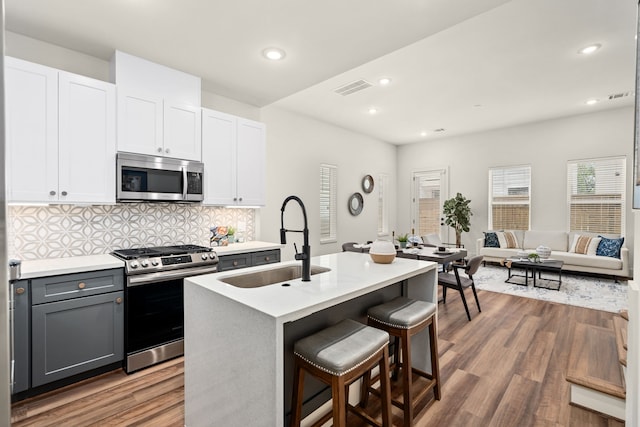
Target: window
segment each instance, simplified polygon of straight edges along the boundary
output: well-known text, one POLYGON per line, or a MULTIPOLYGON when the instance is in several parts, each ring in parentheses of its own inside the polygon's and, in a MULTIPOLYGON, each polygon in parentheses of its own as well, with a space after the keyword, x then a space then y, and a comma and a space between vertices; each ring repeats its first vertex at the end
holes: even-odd
POLYGON ((528 230, 530 226, 531 172, 531 166, 513 166, 515 167, 493 168, 489 170, 489 228, 495 230, 500 230, 504 229, 513 230, 528 230))
POLYGON ((569 161, 567 167, 568 201, 568 210, 570 231, 588 231, 598 233, 606 233, 620 235, 624 235, 625 213, 625 190, 626 160, 623 156, 616 158, 606 158, 569 161))
POLYGON ((439 235, 444 242, 448 240, 446 233, 449 228, 441 226, 443 215, 442 209, 445 197, 448 192, 446 174, 446 169, 438 169, 429 171, 415 172, 413 175, 414 189, 413 204, 414 202, 412 223, 419 236, 423 236, 434 233, 439 235))
POLYGON ((332 165, 320 164, 320 243, 337 242, 337 237, 336 233, 337 227, 337 166, 332 165))
POLYGON ((389 233, 389 204, 387 191, 389 179, 388 175, 382 174, 378 177, 377 189, 378 187, 378 231, 377 229, 378 236, 387 236, 389 233))

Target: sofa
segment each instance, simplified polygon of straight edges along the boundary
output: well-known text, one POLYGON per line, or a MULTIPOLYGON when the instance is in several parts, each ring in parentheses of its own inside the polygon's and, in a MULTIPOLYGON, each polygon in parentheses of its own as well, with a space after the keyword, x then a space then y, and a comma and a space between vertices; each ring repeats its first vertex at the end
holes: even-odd
MULTIPOLYGON (((564 261, 563 270, 568 271, 599 274, 612 276, 616 278, 630 278, 629 255, 628 247, 618 247, 619 253, 614 253, 620 257, 614 257, 609 251, 609 256, 603 256, 602 253, 607 253, 603 248, 597 249, 601 242, 608 244, 613 242, 619 245, 620 241, 598 239, 599 234, 583 232, 546 231, 522 230, 510 230, 506 232, 485 232, 483 238, 479 238, 476 243, 476 253, 484 256, 485 261, 501 262, 506 258, 527 255, 523 253, 534 253, 539 246, 545 246, 551 249, 550 259, 564 261), (497 248, 494 234, 500 237, 497 248), (581 245, 584 241, 588 246, 581 245)), ((617 236, 602 234, 601 237, 616 240, 617 236)))

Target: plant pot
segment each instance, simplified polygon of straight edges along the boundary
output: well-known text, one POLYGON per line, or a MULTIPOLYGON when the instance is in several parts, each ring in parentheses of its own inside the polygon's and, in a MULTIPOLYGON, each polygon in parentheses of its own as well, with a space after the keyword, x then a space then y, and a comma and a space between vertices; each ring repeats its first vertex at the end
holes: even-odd
POLYGON ((233 235, 229 235, 227 236, 228 240, 228 243, 234 243, 235 241, 235 236, 233 235))
POLYGON ((406 249, 407 242, 399 242, 400 247, 404 249, 405 247, 406 249))

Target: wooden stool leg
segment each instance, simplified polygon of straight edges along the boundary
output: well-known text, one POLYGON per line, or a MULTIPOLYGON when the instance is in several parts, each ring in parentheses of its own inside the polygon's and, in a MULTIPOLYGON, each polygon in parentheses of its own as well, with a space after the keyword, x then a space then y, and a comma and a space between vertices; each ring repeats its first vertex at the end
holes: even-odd
POLYGON ((404 427, 411 427, 413 424, 413 414, 412 371, 411 357, 410 344, 408 330, 403 330, 401 339, 402 345, 402 369, 403 375, 404 423, 403 422, 404 427))
MULTIPOLYGON (((360 405, 362 408, 366 408, 368 404, 369 393, 369 389, 371 384, 371 372, 369 369, 363 376, 361 385, 360 396, 361 397, 360 401, 360 405)), ((387 363, 387 372, 388 370, 388 361, 387 363)))
MULTIPOLYGON (((380 395, 382 410, 382 427, 392 427, 391 408, 391 395, 389 361, 389 357, 388 348, 385 348, 383 352, 383 357, 380 361, 379 365, 380 369, 380 387, 381 397, 380 395)), ((370 370, 368 374, 370 375, 370 370)))
POLYGON ((394 337, 394 367, 392 379, 396 382, 399 376, 400 365, 400 341, 398 336, 394 337))
POLYGON ((441 400, 441 387, 439 365, 437 339, 435 317, 435 315, 429 327, 430 351, 432 376, 435 381, 434 392, 434 396, 436 400, 441 400))
POLYGON ((298 364, 296 359, 294 367, 294 377, 293 384, 294 388, 292 396, 292 412, 290 422, 290 427, 299 427, 301 423, 302 404, 303 398, 304 375, 303 368, 298 364))
POLYGON ((333 412, 333 427, 346 427, 346 401, 347 397, 346 389, 343 377, 333 376, 332 378, 333 412))

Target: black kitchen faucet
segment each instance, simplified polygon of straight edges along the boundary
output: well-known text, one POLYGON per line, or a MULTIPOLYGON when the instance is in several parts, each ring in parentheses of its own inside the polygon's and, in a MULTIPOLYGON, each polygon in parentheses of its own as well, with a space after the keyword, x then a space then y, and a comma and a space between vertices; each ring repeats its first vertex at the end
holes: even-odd
POLYGON ((310 281, 310 259, 309 232, 305 207, 301 199, 296 196, 288 196, 284 201, 281 208, 281 227, 280 232, 281 244, 286 244, 286 232, 294 232, 303 233, 304 240, 301 253, 298 253, 297 247, 294 242, 295 253, 295 260, 302 260, 302 281, 305 282, 310 281), (291 200, 295 200, 301 207, 304 219, 304 230, 288 230, 284 228, 284 213, 287 203, 291 200))

